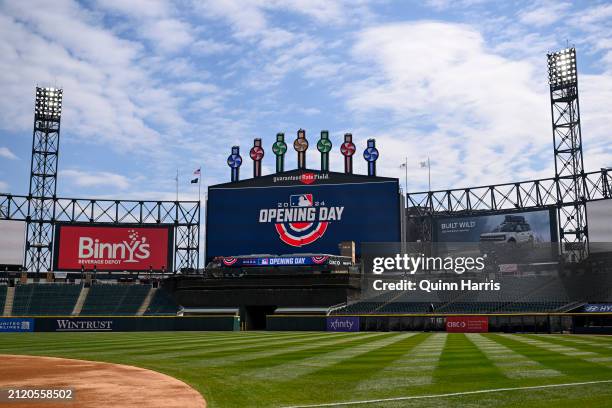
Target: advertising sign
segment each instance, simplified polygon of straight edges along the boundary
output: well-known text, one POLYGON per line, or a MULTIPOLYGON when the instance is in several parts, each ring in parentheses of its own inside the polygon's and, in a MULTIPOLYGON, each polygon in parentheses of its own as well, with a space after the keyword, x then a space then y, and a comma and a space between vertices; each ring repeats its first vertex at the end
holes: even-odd
POLYGON ((359 330, 360 320, 358 316, 340 316, 336 317, 327 317, 327 331, 340 332, 358 332, 359 330))
POLYGON ((279 266, 308 266, 325 265, 348 266, 352 265, 350 258, 345 258, 333 256, 324 255, 320 256, 290 256, 268 257, 221 257, 220 260, 221 264, 226 267, 240 267, 251 266, 256 267, 279 266))
POLYGON ((595 313, 612 313, 612 303, 605 303, 603 304, 588 304, 584 306, 584 312, 595 313))
POLYGON ((446 331, 456 333, 475 333, 488 332, 488 317, 484 316, 448 316, 446 319, 446 331))
POLYGON ((504 214, 456 217, 436 218, 434 224, 434 242, 481 242, 504 243, 540 243, 557 242, 555 210, 539 210, 535 211, 504 214))
POLYGON ((84 331, 88 332, 95 331, 112 331, 114 321, 111 319, 79 319, 68 318, 64 319, 55 319, 55 331, 62 332, 77 332, 84 331))
POLYGON ((0 318, 0 332, 30 332, 34 331, 34 319, 30 318, 0 318))
MULTIPOLYGON (((254 254, 291 254, 296 253, 337 254, 340 241, 355 241, 359 249, 360 242, 400 242, 400 231, 398 181, 394 179, 385 179, 378 181, 374 178, 370 181, 359 179, 359 183, 333 184, 317 184, 324 180, 316 177, 301 178, 297 175, 293 185, 258 187, 213 186, 209 188, 207 207, 207 227, 206 252, 208 261, 218 256, 232 256, 254 254)), ((277 178, 291 176, 273 176, 277 178)), ((252 183, 262 183, 258 180, 252 183)))
POLYGON ((87 225, 59 224, 56 229, 54 256, 54 269, 66 271, 79 270, 83 267, 87 270, 95 269, 99 271, 138 271, 151 269, 156 270, 172 270, 172 255, 173 231, 171 226, 145 226, 87 225))

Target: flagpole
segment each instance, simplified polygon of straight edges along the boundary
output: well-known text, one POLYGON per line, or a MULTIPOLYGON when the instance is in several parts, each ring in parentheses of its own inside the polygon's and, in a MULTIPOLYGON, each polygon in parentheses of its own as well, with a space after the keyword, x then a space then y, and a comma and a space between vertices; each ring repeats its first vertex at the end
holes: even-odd
POLYGON ((431 170, 430 159, 428 155, 428 181, 429 191, 431 191, 431 170))
POLYGON ((198 202, 201 207, 201 169, 202 167, 200 165, 199 170, 200 168, 200 173, 198 176, 198 202))
POLYGON ((409 158, 405 157, 405 189, 404 194, 407 194, 407 190, 408 176, 408 159, 409 158))
POLYGON ((179 197, 179 193, 178 176, 178 169, 177 167, 175 180, 176 182, 176 201, 178 202, 179 197))

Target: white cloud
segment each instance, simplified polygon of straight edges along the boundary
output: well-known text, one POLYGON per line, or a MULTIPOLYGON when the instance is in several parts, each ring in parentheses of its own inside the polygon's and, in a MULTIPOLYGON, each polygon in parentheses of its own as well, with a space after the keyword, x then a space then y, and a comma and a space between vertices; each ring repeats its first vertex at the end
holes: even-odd
POLYGON ((612 16, 612 4, 602 4, 583 10, 579 11, 576 15, 576 24, 579 26, 589 25, 595 23, 609 21, 612 16))
POLYGON ((526 10, 521 11, 519 14, 519 19, 522 23, 540 27, 546 26, 554 23, 563 18, 571 6, 571 3, 567 2, 545 1, 540 1, 526 10))
POLYGON ((0 147, 0 157, 12 160, 15 160, 19 158, 8 148, 6 147, 0 147))
POLYGON ((374 137, 379 134, 381 153, 390 159, 388 170, 399 175, 394 163, 401 163, 405 154, 414 158, 415 163, 428 155, 432 158, 432 172, 436 172, 439 188, 461 185, 514 181, 518 178, 529 178, 540 173, 540 166, 550 173, 552 158, 542 163, 540 156, 551 151, 548 99, 544 82, 534 78, 534 67, 528 62, 510 60, 495 54, 488 49, 480 33, 469 26, 437 22, 417 22, 401 24, 388 24, 370 28, 360 32, 353 53, 354 61, 375 67, 374 73, 345 87, 343 93, 347 98, 347 105, 357 114, 369 114, 362 123, 384 113, 391 115, 382 131, 367 127, 374 137), (534 156, 538 158, 538 165, 531 167, 534 156))
POLYGON ((130 181, 124 176, 119 174, 108 172, 99 172, 85 171, 74 169, 68 169, 59 171, 59 176, 69 179, 71 183, 79 187, 112 187, 121 190, 127 190, 130 186, 130 181))
POLYGON ((8 192, 9 184, 7 182, 0 180, 0 191, 4 192, 8 192))
POLYGON ((152 42, 154 46, 165 52, 170 52, 179 50, 192 43, 195 40, 190 31, 189 25, 175 19, 159 19, 157 20, 146 21, 142 23, 141 32, 145 38, 152 42))

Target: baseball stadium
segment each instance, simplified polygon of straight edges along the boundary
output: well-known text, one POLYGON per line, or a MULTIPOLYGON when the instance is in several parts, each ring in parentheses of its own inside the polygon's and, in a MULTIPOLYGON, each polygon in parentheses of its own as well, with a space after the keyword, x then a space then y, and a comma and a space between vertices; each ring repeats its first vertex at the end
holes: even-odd
POLYGON ((72 97, 60 87, 35 86, 29 184, 26 194, 0 193, 0 407, 305 407, 610 407, 612 399, 612 178, 611 168, 590 169, 588 154, 583 156, 576 47, 567 47, 543 56, 550 102, 554 173, 538 179, 414 192, 407 191, 400 178, 383 174, 381 140, 355 138, 348 132, 337 138, 328 130, 289 130, 253 140, 252 146, 227 145, 227 181, 207 186, 203 200, 182 200, 170 200, 58 196, 57 185, 61 183, 60 134, 63 101, 72 97), (275 169, 261 164, 266 154, 275 159, 275 169), (344 172, 331 170, 334 161, 343 161, 344 172), (358 160, 368 171, 363 175, 353 170, 358 160), (284 161, 295 154, 295 169, 284 161))

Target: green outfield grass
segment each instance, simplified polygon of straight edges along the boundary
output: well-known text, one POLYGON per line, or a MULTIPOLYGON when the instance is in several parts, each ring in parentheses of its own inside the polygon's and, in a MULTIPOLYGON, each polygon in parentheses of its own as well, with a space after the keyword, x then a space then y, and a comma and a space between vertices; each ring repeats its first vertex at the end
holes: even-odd
MULTIPOLYGON (((183 380, 201 392, 211 407, 277 407, 452 393, 480 390, 612 380, 612 337, 593 336, 417 333, 351 333, 277 332, 148 332, 144 333, 4 333, 0 335, 0 353, 55 356, 129 364, 162 372, 183 380)), ((612 382, 605 383, 533 389, 509 390, 501 392, 382 402, 345 406, 388 407, 439 407, 458 406, 481 407, 612 407, 612 382)))

